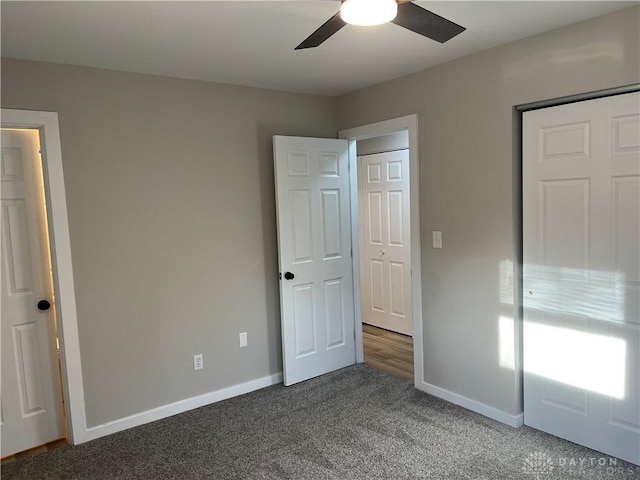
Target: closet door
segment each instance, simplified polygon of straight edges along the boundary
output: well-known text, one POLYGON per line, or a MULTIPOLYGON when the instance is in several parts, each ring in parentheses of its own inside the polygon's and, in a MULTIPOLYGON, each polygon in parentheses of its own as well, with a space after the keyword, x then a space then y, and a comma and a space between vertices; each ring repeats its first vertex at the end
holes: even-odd
POLYGON ((410 202, 409 187, 409 149, 390 152, 362 155, 359 162, 360 188, 359 214, 362 221, 361 242, 362 266, 362 305, 363 323, 411 336, 413 331, 411 287, 410 202))
POLYGON ((524 405, 525 424, 616 457, 640 464, 640 360, 639 356, 640 246, 640 94, 633 93, 528 112, 523 117, 523 193, 524 405))

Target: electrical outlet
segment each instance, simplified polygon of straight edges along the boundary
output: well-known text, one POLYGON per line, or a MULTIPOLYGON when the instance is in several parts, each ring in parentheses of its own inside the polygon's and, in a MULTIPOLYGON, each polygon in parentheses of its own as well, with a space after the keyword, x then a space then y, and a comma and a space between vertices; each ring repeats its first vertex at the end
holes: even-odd
POLYGON ((197 354, 193 356, 193 367, 195 371, 203 369, 203 355, 201 354, 197 354))
POLYGON ((247 332, 243 332, 239 334, 239 345, 242 349, 243 348, 248 346, 248 337, 247 332))

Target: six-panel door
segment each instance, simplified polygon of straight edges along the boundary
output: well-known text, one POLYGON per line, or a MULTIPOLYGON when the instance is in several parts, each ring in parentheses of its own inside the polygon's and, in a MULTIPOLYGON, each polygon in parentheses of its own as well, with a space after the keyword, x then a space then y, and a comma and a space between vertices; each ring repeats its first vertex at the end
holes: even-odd
POLYGON ((413 335, 411 287, 411 265, 409 187, 409 150, 399 150, 397 151, 365 155, 359 157, 359 212, 362 227, 361 232, 362 308, 363 322, 375 326, 407 335, 413 335))
POLYGON ((283 350, 284 384, 290 385, 355 363, 355 350, 348 161, 348 141, 342 140, 275 136, 274 140, 277 204, 281 305, 281 318, 283 350))
POLYGON ((2 326, 2 394, 1 401, 2 457, 63 437, 61 388, 58 366, 55 327, 52 309, 41 311, 37 306, 40 299, 53 303, 53 297, 45 213, 42 171, 39 152, 39 133, 35 130, 8 130, 2 129, 1 171, 2 191, 2 287, 1 320, 2 326))
POLYGON ((640 463, 640 366, 639 349, 640 327, 640 94, 635 93, 566 105, 525 113, 523 126, 524 380, 524 412, 526 424, 572 441, 635 463, 640 463))

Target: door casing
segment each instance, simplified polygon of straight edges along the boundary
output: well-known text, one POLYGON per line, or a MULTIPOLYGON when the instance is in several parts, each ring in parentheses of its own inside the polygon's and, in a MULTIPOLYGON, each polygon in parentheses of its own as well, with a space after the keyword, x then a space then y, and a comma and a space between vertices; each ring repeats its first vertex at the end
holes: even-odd
POLYGON ((1 109, 1 124, 3 128, 20 128, 37 129, 40 133, 49 235, 55 297, 56 317, 58 321, 58 333, 61 355, 61 366, 67 428, 67 440, 73 445, 87 440, 87 434, 77 319, 75 295, 64 182, 58 114, 53 112, 1 109))
POLYGON ((418 151, 418 121, 416 113, 406 116, 339 131, 339 138, 349 140, 349 156, 353 263, 356 342, 356 362, 364 363, 364 355, 362 333, 362 318, 360 282, 355 280, 360 278, 360 249, 358 207, 357 157, 356 146, 356 141, 390 134, 402 131, 408 131, 409 143, 410 202, 411 234, 412 309, 413 319, 414 369, 414 386, 423 391, 424 376, 423 351, 421 259, 420 229, 418 151))

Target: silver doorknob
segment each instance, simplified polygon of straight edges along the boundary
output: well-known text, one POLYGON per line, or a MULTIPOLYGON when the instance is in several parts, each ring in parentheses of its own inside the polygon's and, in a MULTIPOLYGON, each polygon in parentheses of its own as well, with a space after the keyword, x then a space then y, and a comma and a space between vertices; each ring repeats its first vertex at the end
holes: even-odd
POLYGON ((528 295, 533 295, 534 292, 531 290, 530 289, 528 293, 530 294, 528 295))

